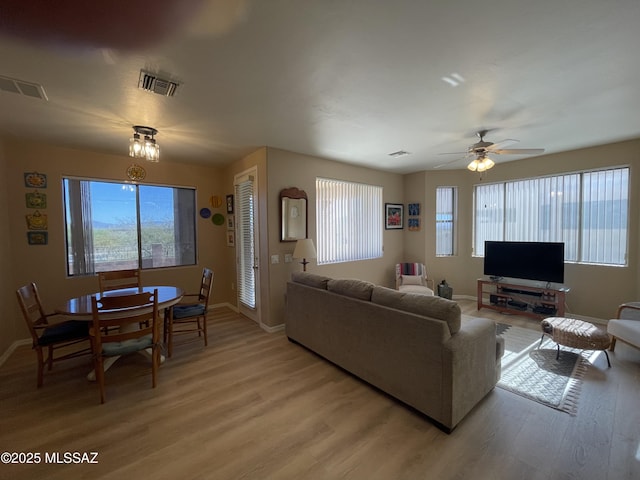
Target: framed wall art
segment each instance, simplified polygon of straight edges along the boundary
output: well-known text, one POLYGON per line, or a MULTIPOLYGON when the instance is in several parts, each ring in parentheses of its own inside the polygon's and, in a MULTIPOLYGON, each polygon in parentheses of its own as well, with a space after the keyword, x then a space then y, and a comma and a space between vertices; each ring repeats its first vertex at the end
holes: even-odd
POLYGON ((234 199, 233 195, 226 195, 226 206, 227 212, 228 214, 232 214, 234 211, 234 199))
POLYGON ((47 188, 47 178, 46 174, 41 174, 37 172, 24 172, 24 179, 25 187, 32 188, 47 188))
POLYGON ((233 231, 227 231, 227 246, 232 247, 236 246, 235 245, 235 232, 233 231))
POLYGON ((420 203, 409 203, 408 206, 408 216, 419 216, 420 214, 420 203))
POLYGON ((228 215, 227 218, 227 229, 230 230, 234 230, 235 226, 234 217, 233 215, 228 215))
POLYGON ((403 229, 403 212, 404 208, 403 204, 385 203, 385 229, 403 229))
POLYGON ((25 194, 26 202, 26 208, 32 208, 36 209, 41 208, 47 208, 47 198, 46 194, 43 194, 37 191, 25 194))
POLYGON ((411 231, 419 231, 420 229, 420 219, 419 217, 413 218, 409 217, 411 218, 408 218, 408 230, 411 231))
POLYGON ((48 232, 38 231, 27 232, 28 245, 48 245, 48 232))

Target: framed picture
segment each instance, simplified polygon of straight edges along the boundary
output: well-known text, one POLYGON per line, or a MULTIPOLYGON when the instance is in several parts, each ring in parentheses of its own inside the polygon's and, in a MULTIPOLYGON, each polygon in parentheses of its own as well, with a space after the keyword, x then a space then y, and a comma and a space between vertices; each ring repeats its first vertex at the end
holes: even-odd
POLYGON ((47 188, 47 178, 46 174, 41 174, 37 172, 24 172, 24 179, 25 187, 38 188, 47 188))
POLYGON ((226 206, 227 212, 228 214, 232 214, 234 211, 234 199, 233 195, 227 195, 226 198, 226 206))
POLYGON ((233 231, 227 231, 227 246, 232 247, 236 246, 235 245, 235 232, 233 231))
POLYGON ((228 215, 227 218, 227 229, 230 230, 234 230, 235 226, 234 217, 233 215, 228 215))
POLYGON ((411 231, 419 231, 420 229, 420 218, 410 218, 412 217, 408 218, 408 230, 411 231))
POLYGON ((408 216, 419 216, 420 214, 420 203, 409 203, 408 206, 408 216))
POLYGON ((48 245, 48 232, 38 231, 33 231, 31 232, 27 232, 28 245, 48 245))
POLYGON ((399 204, 385 203, 385 229, 403 229, 403 204, 399 204))
POLYGON ((40 193, 36 191, 32 193, 25 193, 26 201, 26 208, 34 208, 36 209, 41 208, 47 208, 47 198, 46 194, 40 193))

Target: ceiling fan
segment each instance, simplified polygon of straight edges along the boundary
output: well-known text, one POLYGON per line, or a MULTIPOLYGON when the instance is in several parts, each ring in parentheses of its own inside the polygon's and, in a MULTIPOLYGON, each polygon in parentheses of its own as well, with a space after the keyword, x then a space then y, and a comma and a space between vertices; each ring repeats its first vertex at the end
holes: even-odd
MULTIPOLYGON (((518 155, 522 154, 529 155, 534 155, 543 153, 545 149, 539 148, 517 149, 505 149, 504 147, 520 142, 518 140, 510 139, 506 139, 496 143, 485 141, 484 138, 489 130, 479 130, 476 134, 481 140, 468 147, 467 152, 461 152, 441 153, 444 155, 450 154, 465 155, 464 158, 475 157, 467 167, 469 170, 482 172, 493 167, 495 163, 489 156, 489 154, 494 155, 504 154, 511 155, 518 155)), ((461 159, 456 160, 435 166, 436 169, 459 161, 461 159)))

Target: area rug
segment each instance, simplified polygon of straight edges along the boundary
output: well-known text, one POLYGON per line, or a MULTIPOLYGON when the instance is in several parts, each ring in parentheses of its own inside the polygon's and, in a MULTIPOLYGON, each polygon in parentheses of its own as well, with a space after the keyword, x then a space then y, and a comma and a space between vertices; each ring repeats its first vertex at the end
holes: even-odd
POLYGON ((572 415, 576 415, 583 376, 590 364, 582 351, 561 346, 560 358, 556 360, 557 346, 547 335, 540 346, 541 332, 529 329, 498 323, 496 332, 505 339, 505 353, 502 359, 502 374, 497 386, 521 396, 572 415))

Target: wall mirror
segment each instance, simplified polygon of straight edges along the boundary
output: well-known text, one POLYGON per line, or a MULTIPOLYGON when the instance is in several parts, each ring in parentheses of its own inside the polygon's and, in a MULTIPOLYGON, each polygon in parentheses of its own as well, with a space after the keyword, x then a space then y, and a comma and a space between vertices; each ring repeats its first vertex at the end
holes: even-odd
POLYGON ((283 190, 280 193, 281 240, 283 242, 292 241, 296 241, 307 237, 307 196, 305 192, 294 187, 283 190))

